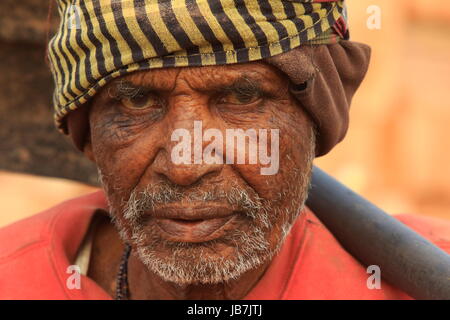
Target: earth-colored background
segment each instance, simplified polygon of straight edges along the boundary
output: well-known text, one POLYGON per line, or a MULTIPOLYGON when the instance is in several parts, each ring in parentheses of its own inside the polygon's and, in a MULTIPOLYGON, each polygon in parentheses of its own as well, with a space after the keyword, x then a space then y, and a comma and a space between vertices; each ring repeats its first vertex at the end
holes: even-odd
MULTIPOLYGON (((372 60, 368 75, 352 104, 350 129, 345 140, 328 155, 316 160, 316 164, 391 214, 408 212, 450 219, 450 103, 450 2, 446 0, 348 0, 352 40, 366 43, 372 46, 372 60), (366 9, 373 4, 381 8, 381 29, 370 30, 366 24, 370 16, 366 9)), ((1 0, 0 5, 0 138, 0 226, 38 212, 62 201, 91 191, 96 188, 74 180, 96 183, 95 167, 71 148, 66 138, 56 133, 51 117, 51 93, 53 85, 44 59, 47 28, 56 24, 55 16, 47 24, 48 0, 1 0), (47 177, 56 175, 67 179, 47 177)))

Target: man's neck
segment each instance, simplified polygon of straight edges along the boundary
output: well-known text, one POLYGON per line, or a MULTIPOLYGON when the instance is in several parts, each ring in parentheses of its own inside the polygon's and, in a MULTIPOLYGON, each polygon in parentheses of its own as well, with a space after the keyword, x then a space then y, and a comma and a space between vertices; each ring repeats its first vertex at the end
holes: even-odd
MULTIPOLYGON (((147 300, 168 299, 228 299, 235 300, 244 298, 258 282, 264 273, 270 263, 270 261, 254 269, 250 270, 237 279, 217 284, 200 284, 178 285, 174 283, 165 281, 160 277, 151 271, 140 261, 136 255, 131 254, 128 263, 128 279, 130 298, 147 300)), ((88 275, 107 292, 113 297, 115 296, 117 273, 124 248, 124 246, 116 230, 108 218, 104 217, 97 225, 93 241, 91 259, 89 267, 88 275)))
POLYGON ((196 300, 207 299, 212 300, 219 299, 223 300, 225 299, 236 300, 244 298, 256 284, 262 276, 268 265, 266 264, 245 273, 237 279, 217 284, 194 284, 180 285, 170 282, 164 281, 161 277, 150 271, 136 256, 132 255, 129 261, 129 274, 128 278, 131 299, 143 299, 148 300, 165 299, 196 300))

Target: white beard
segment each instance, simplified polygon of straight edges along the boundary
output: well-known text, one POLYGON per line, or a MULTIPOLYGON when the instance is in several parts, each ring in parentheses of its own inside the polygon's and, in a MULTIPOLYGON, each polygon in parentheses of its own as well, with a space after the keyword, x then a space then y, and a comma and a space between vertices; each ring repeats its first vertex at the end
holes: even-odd
POLYGON ((124 207, 123 215, 119 215, 111 209, 111 215, 123 241, 130 244, 141 261, 153 272, 165 280, 179 284, 213 284, 239 278, 242 274, 272 259, 282 246, 286 237, 303 208, 306 201, 315 149, 315 141, 312 137, 310 147, 307 151, 305 169, 303 173, 295 168, 281 190, 279 199, 273 200, 260 199, 255 193, 251 193, 239 188, 233 188, 228 192, 220 191, 194 192, 186 193, 179 191, 176 187, 165 184, 155 185, 149 185, 146 190, 139 192, 133 190, 124 207), (223 238, 202 243, 184 243, 167 241, 157 236, 158 232, 150 232, 139 222, 145 210, 150 207, 181 200, 190 199, 209 201, 222 199, 227 201, 231 204, 238 204, 253 222, 247 232, 236 229, 229 233, 223 238), (214 247, 219 243, 233 247, 233 254, 228 257, 223 257, 215 252, 214 247), (282 223, 276 227, 278 231, 276 244, 271 246, 268 240, 268 234, 275 228, 273 217, 281 218, 282 223), (161 257, 159 247, 164 247, 169 254, 161 257))

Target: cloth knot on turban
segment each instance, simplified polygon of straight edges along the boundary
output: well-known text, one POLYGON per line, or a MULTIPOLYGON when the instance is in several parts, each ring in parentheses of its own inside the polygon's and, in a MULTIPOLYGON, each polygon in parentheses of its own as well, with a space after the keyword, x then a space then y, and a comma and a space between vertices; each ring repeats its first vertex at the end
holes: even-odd
MULTIPOLYGON (((344 0, 216 0, 57 0, 61 20, 59 28, 49 44, 49 60, 55 82, 54 103, 56 125, 62 132, 70 134, 78 147, 82 149, 82 133, 71 132, 71 127, 79 129, 80 123, 75 126, 68 121, 69 115, 87 102, 110 80, 135 71, 158 68, 219 65, 264 60, 279 56, 305 45, 333 45, 348 37, 344 0)), ((317 154, 325 154, 343 135, 339 132, 339 139, 334 138, 327 142, 326 147, 320 147, 317 154)), ((281 60, 274 59, 271 64, 283 70, 281 60)), ((326 138, 331 132, 320 134, 326 138)), ((349 99, 344 109, 347 113, 349 99)), ((312 118, 316 120, 313 111, 312 118)), ((296 60, 288 63, 295 64, 296 60)))

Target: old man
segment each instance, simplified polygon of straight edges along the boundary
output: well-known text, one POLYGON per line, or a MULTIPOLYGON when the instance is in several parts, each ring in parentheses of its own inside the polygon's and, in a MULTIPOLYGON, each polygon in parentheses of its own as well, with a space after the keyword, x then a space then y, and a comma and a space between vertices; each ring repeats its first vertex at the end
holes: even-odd
MULTIPOLYGON (((396 299, 409 298, 404 292, 384 282, 375 288, 368 286, 366 269, 348 253, 305 205, 313 159, 329 152, 345 135, 348 125, 348 111, 352 96, 364 77, 369 62, 369 47, 349 40, 344 1, 261 0, 255 1, 225 0, 75 1, 59 0, 61 26, 49 45, 49 57, 55 81, 55 120, 59 129, 70 136, 76 146, 97 165, 103 190, 68 202, 0 230, 0 298, 29 299, 396 299)), ((449 250, 449 224, 409 217, 405 221, 449 250)))

